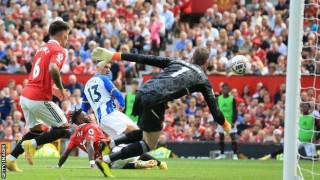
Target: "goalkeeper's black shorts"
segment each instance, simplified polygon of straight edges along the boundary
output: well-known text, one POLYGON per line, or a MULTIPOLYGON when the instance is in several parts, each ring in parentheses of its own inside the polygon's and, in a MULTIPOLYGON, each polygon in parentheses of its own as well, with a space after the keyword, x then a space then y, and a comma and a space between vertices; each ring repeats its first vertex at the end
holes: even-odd
POLYGON ((164 117, 165 110, 167 106, 167 103, 153 103, 148 100, 153 99, 144 97, 138 90, 136 97, 133 109, 132 115, 139 116, 138 125, 140 129, 146 132, 157 132, 162 130, 164 117))

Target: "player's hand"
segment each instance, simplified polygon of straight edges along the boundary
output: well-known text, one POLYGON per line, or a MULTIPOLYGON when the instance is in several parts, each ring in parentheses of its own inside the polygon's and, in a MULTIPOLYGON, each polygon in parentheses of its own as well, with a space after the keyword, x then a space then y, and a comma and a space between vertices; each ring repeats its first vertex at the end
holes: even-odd
POLYGON ((229 134, 231 130, 231 125, 226 119, 225 122, 222 126, 222 127, 227 134, 229 134))
POLYGON ((95 48, 91 54, 91 57, 96 60, 103 60, 105 64, 109 63, 111 61, 114 54, 115 53, 111 51, 104 48, 98 47, 96 48, 95 48))
POLYGON ((55 86, 53 86, 52 89, 52 94, 57 97, 61 102, 62 100, 62 95, 60 90, 55 86))
POLYGON ((67 89, 64 89, 60 90, 61 95, 61 99, 63 99, 60 101, 68 100, 69 96, 70 98, 70 93, 69 95, 68 91, 65 90, 67 89))

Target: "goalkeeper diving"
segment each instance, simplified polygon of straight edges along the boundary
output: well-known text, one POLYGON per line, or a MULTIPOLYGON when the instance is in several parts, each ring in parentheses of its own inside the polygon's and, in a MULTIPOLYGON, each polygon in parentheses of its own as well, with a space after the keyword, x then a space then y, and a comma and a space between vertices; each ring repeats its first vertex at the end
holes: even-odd
MULTIPOLYGON (((225 118, 218 106, 217 101, 213 93, 213 89, 205 73, 208 65, 209 50, 205 47, 200 47, 196 48, 189 62, 181 60, 175 60, 158 56, 128 53, 124 53, 112 52, 106 49, 98 47, 99 48, 94 49, 91 55, 94 60, 101 60, 106 64, 115 61, 123 60, 158 67, 164 69, 159 74, 143 84, 140 87, 137 91, 132 114, 133 115, 139 116, 138 125, 143 132, 143 140, 138 142, 132 143, 119 151, 108 155, 103 155, 102 160, 109 164, 120 159, 125 159, 141 155, 155 148, 157 144, 162 130, 165 110, 168 102, 186 95, 192 94, 194 92, 202 92, 208 107, 216 122, 221 125, 225 132, 230 133, 231 126, 225 118)), ((110 148, 106 145, 102 145, 103 149, 99 152, 102 152, 110 148)))

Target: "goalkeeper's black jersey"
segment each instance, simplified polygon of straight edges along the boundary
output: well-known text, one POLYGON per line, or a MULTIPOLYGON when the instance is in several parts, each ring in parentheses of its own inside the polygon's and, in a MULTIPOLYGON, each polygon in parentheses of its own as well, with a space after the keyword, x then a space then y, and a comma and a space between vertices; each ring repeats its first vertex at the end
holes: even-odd
POLYGON ((143 84, 141 86, 138 90, 137 94, 141 95, 138 104, 151 108, 161 103, 165 103, 172 100, 194 92, 201 92, 203 95, 209 108, 211 113, 216 121, 221 125, 224 123, 224 117, 217 105, 216 101, 211 84, 207 78, 205 73, 200 66, 180 60, 173 60, 166 58, 155 56, 136 54, 126 54, 122 54, 122 59, 125 60, 158 67, 164 69, 159 74, 143 84))
POLYGON ((153 99, 147 99, 157 103, 172 100, 191 93, 194 92, 194 86, 206 83, 206 76, 203 70, 199 66, 179 60, 171 61, 166 68, 155 77, 151 79, 142 85, 139 89, 139 91, 142 91, 145 96, 153 99))

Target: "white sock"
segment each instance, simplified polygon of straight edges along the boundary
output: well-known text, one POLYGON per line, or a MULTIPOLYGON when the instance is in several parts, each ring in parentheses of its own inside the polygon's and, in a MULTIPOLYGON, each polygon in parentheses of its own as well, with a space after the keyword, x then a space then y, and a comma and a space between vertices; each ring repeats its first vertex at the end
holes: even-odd
POLYGON ((102 157, 102 160, 107 163, 109 163, 107 164, 111 163, 111 161, 109 155, 106 155, 102 157))
POLYGON ((113 141, 112 139, 109 144, 109 148, 112 149, 116 146, 115 143, 114 139, 113 141))
POLYGON ((16 161, 16 158, 10 154, 6 157, 10 160, 8 161, 16 161))
POLYGON ((31 145, 36 148, 37 146, 37 141, 36 143, 35 139, 32 139, 31 141, 31 145))

